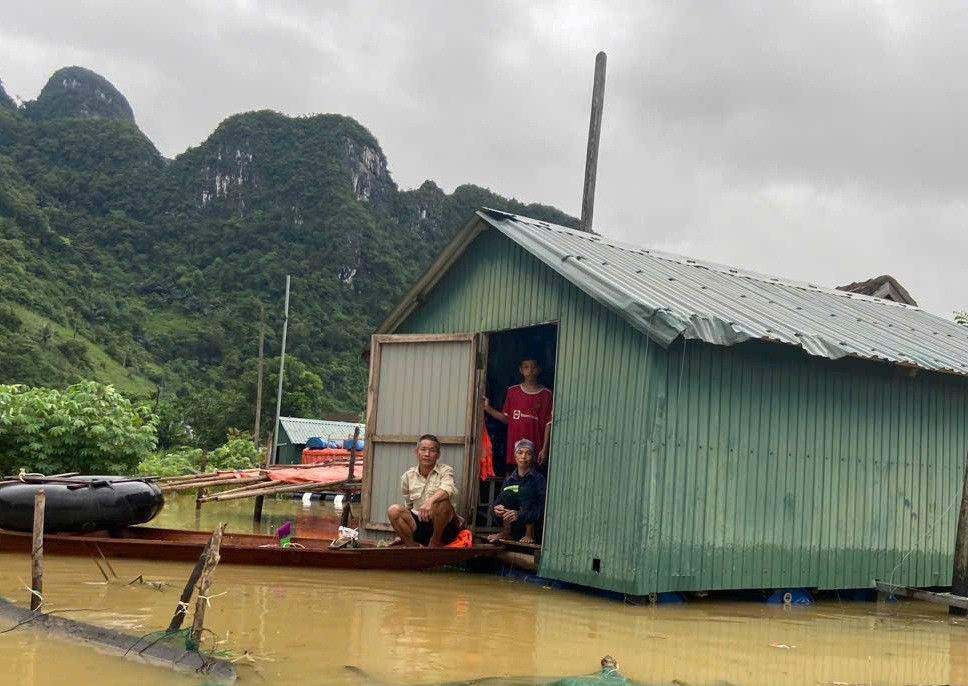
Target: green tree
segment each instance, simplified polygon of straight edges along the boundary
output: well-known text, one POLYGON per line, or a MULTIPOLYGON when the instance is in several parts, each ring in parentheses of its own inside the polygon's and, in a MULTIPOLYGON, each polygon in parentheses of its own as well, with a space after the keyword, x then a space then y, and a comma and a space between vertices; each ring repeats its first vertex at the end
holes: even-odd
MULTIPOLYGON (((251 435, 241 432, 229 432, 228 441, 209 453, 205 466, 206 471, 218 470, 225 471, 252 469, 262 466, 264 458, 262 451, 255 449, 251 435)), ((173 450, 155 453, 144 459, 137 467, 137 474, 141 476, 173 476, 202 471, 202 448, 181 447, 173 450)))
POLYGON ((212 451, 208 456, 207 469, 212 470, 242 470, 260 467, 263 463, 264 457, 261 451, 255 449, 251 435, 237 438, 231 438, 223 445, 212 451))
POLYGON ((956 311, 954 314, 954 318, 956 322, 964 326, 968 326, 968 311, 956 311))
POLYGON ((0 471, 9 474, 21 469, 46 474, 77 472, 89 474, 129 474, 155 446, 156 436, 151 414, 147 407, 133 405, 112 387, 89 381, 72 385, 62 391, 44 388, 32 388, 21 385, 0 385, 0 471))

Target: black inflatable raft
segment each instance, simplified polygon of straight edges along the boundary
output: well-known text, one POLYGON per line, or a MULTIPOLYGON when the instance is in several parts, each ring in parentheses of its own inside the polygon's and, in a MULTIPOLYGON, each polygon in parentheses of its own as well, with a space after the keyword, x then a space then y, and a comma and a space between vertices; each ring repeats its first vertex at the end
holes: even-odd
POLYGON ((0 483, 0 529, 28 532, 32 530, 35 493, 42 488, 45 492, 46 501, 44 530, 48 533, 72 532, 93 529, 114 529, 150 521, 164 506, 164 497, 159 487, 151 481, 121 477, 77 477, 57 482, 19 482, 11 481, 0 483))

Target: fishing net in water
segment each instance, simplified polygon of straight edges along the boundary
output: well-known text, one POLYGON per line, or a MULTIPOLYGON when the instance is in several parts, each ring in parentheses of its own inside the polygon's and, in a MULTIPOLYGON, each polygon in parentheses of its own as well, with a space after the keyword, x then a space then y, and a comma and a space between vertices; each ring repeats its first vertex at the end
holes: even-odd
POLYGON ((193 639, 191 635, 191 627, 174 631, 160 631, 147 634, 141 637, 135 649, 138 650, 143 650, 147 647, 162 644, 174 650, 193 652, 200 654, 203 658, 209 658, 214 656, 202 653, 200 649, 199 642, 193 639))

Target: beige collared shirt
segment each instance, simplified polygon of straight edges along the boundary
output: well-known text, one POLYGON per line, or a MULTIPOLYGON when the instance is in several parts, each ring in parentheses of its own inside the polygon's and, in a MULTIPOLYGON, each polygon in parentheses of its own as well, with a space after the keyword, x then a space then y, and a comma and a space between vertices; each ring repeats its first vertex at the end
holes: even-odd
POLYGON ((439 490, 445 490, 453 502, 458 492, 455 484, 453 468, 449 465, 438 462, 425 479, 421 474, 418 466, 412 467, 401 476, 401 486, 403 497, 408 508, 415 512, 432 496, 439 490))

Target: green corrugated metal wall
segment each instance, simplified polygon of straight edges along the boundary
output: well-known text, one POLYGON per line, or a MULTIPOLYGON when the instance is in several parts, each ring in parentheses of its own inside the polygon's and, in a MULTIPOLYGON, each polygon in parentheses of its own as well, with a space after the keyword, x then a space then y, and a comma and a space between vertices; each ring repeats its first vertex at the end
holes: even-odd
POLYGON ((300 444, 292 444, 291 440, 286 432, 284 427, 280 424, 279 430, 280 435, 276 450, 277 450, 276 464, 301 464, 302 460, 302 451, 305 446, 300 444))
POLYGON ((968 381, 924 372, 911 379, 890 366, 853 360, 833 361, 810 357, 789 347, 755 342, 727 348, 682 340, 664 351, 499 233, 482 233, 398 332, 450 333, 488 331, 559 321, 554 447, 541 575, 641 596, 654 591, 797 587, 845 588, 870 586, 874 577, 912 585, 950 584, 951 557, 968 433, 964 419, 968 406, 968 381))

